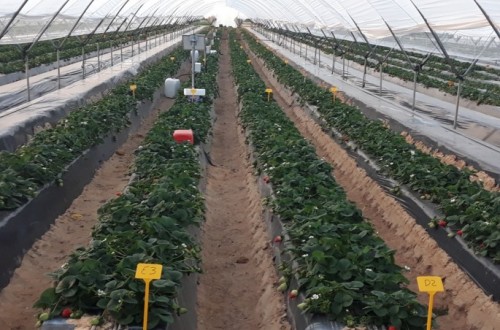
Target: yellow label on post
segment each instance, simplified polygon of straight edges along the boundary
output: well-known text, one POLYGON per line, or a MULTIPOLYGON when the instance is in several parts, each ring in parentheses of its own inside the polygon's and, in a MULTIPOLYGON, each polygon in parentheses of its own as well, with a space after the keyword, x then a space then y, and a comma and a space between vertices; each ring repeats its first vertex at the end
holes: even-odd
POLYGON ((273 92, 271 88, 270 90, 269 88, 264 91, 267 93, 272 93, 273 92))
POLYGON ((251 63, 251 60, 249 59, 248 58, 247 63, 251 63))
POLYGON ((442 292, 444 291, 444 287, 442 281, 442 279, 438 276, 418 276, 417 279, 418 287, 420 292, 442 292))
POLYGON ((131 84, 130 86, 130 90, 133 91, 135 91, 137 89, 137 85, 135 84, 131 84))
POLYGON ((194 88, 191 89, 192 96, 195 96, 196 95, 196 91, 198 91, 194 88))
POLYGON ((434 297, 437 292, 443 292, 444 288, 442 280, 439 276, 418 276, 417 281, 418 287, 420 292, 427 292, 429 296, 428 312, 427 317, 427 323, 426 330, 432 330, 432 318, 433 312, 434 297))
POLYGON ((136 269, 135 278, 143 279, 145 283, 144 305, 143 318, 143 330, 147 330, 148 324, 148 309, 149 299, 150 283, 152 280, 156 280, 161 278, 162 270, 162 264, 151 264, 139 263, 136 269))
POLYGON ((288 60, 286 60, 284 61, 287 66, 289 62, 288 61, 288 60))
POLYGON ((175 57, 173 56, 169 58, 171 59, 169 60, 174 61, 175 59, 175 57))
POLYGON ((334 86, 330 88, 330 92, 334 94, 338 91, 337 87, 334 86))
POLYGON ((160 264, 149 264, 139 263, 136 269, 135 278, 147 280, 161 279, 162 269, 162 265, 160 264))

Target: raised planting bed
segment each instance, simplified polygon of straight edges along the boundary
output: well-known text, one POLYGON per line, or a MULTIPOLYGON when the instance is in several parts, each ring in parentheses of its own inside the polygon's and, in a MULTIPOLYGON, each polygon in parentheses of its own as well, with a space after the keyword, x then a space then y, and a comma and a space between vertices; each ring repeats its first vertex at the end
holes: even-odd
POLYGON ((247 40, 255 52, 266 61, 266 65, 273 71, 277 79, 299 97, 302 103, 311 105, 317 120, 327 130, 332 132, 341 141, 349 143, 351 148, 356 152, 364 154, 363 162, 368 161, 372 164, 377 164, 368 172, 375 173, 378 181, 384 181, 383 186, 390 189, 392 194, 414 206, 412 210, 419 210, 415 216, 425 227, 428 223, 430 233, 438 242, 473 278, 487 293, 492 295, 496 300, 500 299, 498 287, 500 270, 498 264, 500 260, 500 193, 486 191, 479 183, 470 181, 471 171, 458 169, 452 166, 442 164, 439 160, 418 150, 406 142, 404 138, 387 128, 383 123, 366 118, 358 108, 344 104, 338 101, 332 102, 331 92, 319 87, 254 40, 247 36, 247 40), (389 184, 387 178, 393 178, 389 184))
MULTIPOLYGON (((471 73, 466 79, 462 86, 461 96, 468 99, 475 101, 479 104, 500 105, 500 87, 494 83, 494 79, 500 77, 500 70, 484 66, 476 65, 471 73)), ((353 61, 364 66, 365 56, 371 52, 367 44, 346 40, 342 40, 340 44, 335 40, 321 36, 315 36, 305 33, 297 33, 289 31, 271 30, 274 32, 283 34, 296 41, 306 44, 311 47, 317 48, 328 54, 332 54, 332 44, 335 45, 334 55, 353 61)), ((453 95, 457 95, 457 79, 445 59, 438 56, 432 55, 418 76, 417 81, 427 88, 432 87, 453 95), (454 84, 447 84, 450 80, 454 84)), ((413 70, 406 61, 406 57, 402 51, 378 45, 374 53, 383 59, 390 50, 390 56, 386 61, 389 65, 383 67, 383 72, 406 81, 413 81, 414 77, 413 70)), ((460 72, 465 72, 472 63, 451 59, 454 66, 460 72)), ((415 52, 408 52, 414 63, 419 63, 424 59, 425 55, 415 52)), ((368 66, 378 71, 380 68, 377 61, 368 58, 368 66)))
POLYGON ((67 118, 62 120, 53 128, 39 133, 31 141, 14 152, 0 151, 0 241, 2 253, 0 260, 2 268, 0 279, 0 289, 7 284, 14 269, 18 266, 23 255, 36 239, 47 230, 56 217, 64 211, 92 177, 95 170, 102 161, 110 157, 119 145, 123 142, 130 131, 135 129, 140 121, 152 108, 152 100, 159 95, 158 88, 163 82, 166 76, 170 76, 177 71, 181 64, 187 56, 184 51, 175 50, 176 61, 164 60, 148 68, 133 80, 139 87, 136 98, 129 94, 129 84, 125 83, 117 87, 101 100, 72 112, 67 118))
MULTIPOLYGON (((25 78, 22 73, 25 69, 25 63, 22 54, 22 49, 31 44, 22 44, 16 45, 10 44, 0 45, 0 73, 7 76, 0 78, 2 84, 25 78), (9 75, 18 72, 18 74, 9 75)), ((94 34, 91 38, 92 41, 83 47, 87 57, 98 49, 104 50, 111 46, 109 39, 113 36, 113 47, 117 47, 121 45, 126 45, 131 42, 138 40, 142 40, 146 37, 145 33, 140 36, 134 35, 138 32, 132 29, 132 31, 113 33, 115 32, 94 34)), ((30 69, 53 63, 57 60, 56 50, 55 46, 62 42, 64 38, 60 38, 38 42, 30 51, 29 64, 30 69)), ((72 36, 67 39, 60 51, 60 61, 66 61, 82 55, 82 48, 81 41, 86 39, 89 35, 81 35, 79 36, 72 36)), ((165 25, 150 28, 148 32, 149 35, 155 35, 159 33, 169 32, 173 32, 175 28, 182 28, 186 26, 175 26, 165 25)))
POLYGON ((248 140, 253 148, 256 160, 254 165, 267 184, 272 186, 273 193, 267 201, 273 217, 277 216, 283 223, 282 231, 273 240, 273 245, 281 245, 288 257, 284 256, 280 268, 283 275, 279 289, 292 296, 296 293, 288 290, 292 284, 298 288, 298 299, 305 298, 293 307, 310 313, 304 322, 296 309, 292 323, 301 324, 300 329, 317 317, 323 316, 350 326, 358 325, 377 326, 395 325, 400 329, 421 329, 426 323, 426 308, 418 303, 415 294, 406 288, 407 281, 402 273, 402 269, 394 263, 393 253, 375 233, 370 224, 364 220, 359 210, 348 201, 344 192, 331 176, 332 169, 325 161, 318 159, 313 147, 305 140, 275 102, 267 100, 266 87, 252 67, 247 62, 248 58, 239 43, 231 42, 231 54, 241 109, 240 118, 248 134, 248 140))
POLYGON ((43 329, 56 329, 61 320, 50 320, 60 316, 64 309, 71 309, 74 318, 79 318, 83 314, 94 315, 89 320, 88 329, 97 324, 128 325, 131 330, 142 323, 143 315, 144 282, 134 279, 135 270, 138 263, 155 263, 163 265, 162 278, 151 283, 148 329, 196 329, 195 301, 196 287, 196 275, 199 271, 199 246, 197 240, 197 228, 204 219, 204 202, 200 190, 203 186, 204 151, 212 120, 212 101, 215 90, 217 66, 217 56, 209 56, 206 69, 197 79, 197 86, 207 89, 207 96, 203 102, 192 103, 184 96, 179 95, 173 107, 161 115, 145 139, 144 144, 138 148, 134 168, 134 178, 121 196, 105 204, 99 211, 99 223, 93 231, 91 244, 74 252, 67 263, 53 274, 54 286, 45 290, 34 306, 42 309, 39 320, 50 319, 43 324, 43 329), (172 137, 173 132, 180 128, 191 128, 195 133, 196 145, 185 143, 176 143, 172 137))

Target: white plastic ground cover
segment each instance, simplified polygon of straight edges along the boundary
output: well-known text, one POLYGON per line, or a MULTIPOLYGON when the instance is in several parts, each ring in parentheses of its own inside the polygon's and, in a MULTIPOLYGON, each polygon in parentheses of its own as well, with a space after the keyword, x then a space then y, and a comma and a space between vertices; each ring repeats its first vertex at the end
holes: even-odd
MULTIPOLYGON (((0 118, 10 109, 23 103, 27 102, 26 80, 23 76, 20 80, 5 84, 0 86, 0 118)), ((35 99, 40 96, 47 93, 58 89, 57 74, 57 69, 54 69, 35 75, 29 77, 30 88, 30 96, 31 100, 35 99)), ((111 66, 111 57, 109 49, 101 50, 99 63, 96 56, 86 58, 85 63, 85 76, 87 77, 111 66)), ((77 81, 82 79, 82 60, 67 65, 61 66, 60 70, 61 78, 61 87, 67 86, 77 81)), ((153 43, 154 38, 147 41, 141 42, 136 45, 129 45, 123 48, 123 55, 124 61, 128 58, 132 57, 132 52, 137 53, 139 46, 142 53, 149 45, 156 46, 157 42, 153 43), (130 48, 133 47, 134 51, 130 48)), ((118 65, 121 61, 121 54, 119 49, 115 49, 113 53, 113 65, 118 65)))
MULTIPOLYGON (((176 44, 180 43, 181 38, 176 38, 126 60, 118 65, 114 66, 59 90, 49 93, 34 100, 17 107, 8 110, 9 114, 2 117, 0 121, 0 150, 6 150, 13 151, 20 145, 26 143, 30 136, 34 135, 34 130, 45 127, 47 123, 51 124, 56 122, 67 114, 69 110, 83 105, 92 100, 92 98, 98 97, 121 81, 136 74, 139 68, 153 59, 164 56, 169 48, 176 44)), ((195 32, 201 31, 202 27, 195 28, 195 32)))
MULTIPOLYGON (((454 153, 459 157, 475 161, 484 170, 500 176, 500 148, 485 142, 472 138, 454 130, 441 122, 427 115, 413 112, 409 109, 401 105, 360 87, 350 80, 344 80, 337 74, 331 75, 331 68, 321 68, 313 64, 284 48, 275 44, 253 29, 248 29, 265 44, 291 60, 308 72, 320 78, 329 84, 336 86, 349 97, 356 99, 373 108, 378 112, 391 118, 420 135, 428 137, 435 142, 438 146, 442 146, 454 153)), ((470 110, 471 119, 484 118, 484 123, 488 123, 500 130, 500 120, 489 116, 476 114, 470 110)), ((437 104, 445 104, 444 101, 428 96, 424 96, 437 104)), ((423 94, 417 93, 417 100, 424 98, 423 94)), ((384 81, 384 88, 391 86, 384 81)), ((467 109, 463 109, 463 113, 467 114, 467 109)), ((408 90, 408 96, 413 92, 408 90)), ((450 103, 449 108, 454 108, 450 103)), ((412 104, 410 98, 408 103, 412 104)), ((398 86, 401 90, 403 87, 398 86)))
MULTIPOLYGON (((460 106, 459 110, 458 125, 459 132, 472 138, 480 140, 500 148, 500 118, 494 117, 460 106)), ((416 96, 416 107, 420 112, 424 112, 450 129, 453 123, 456 105, 428 95, 418 92, 416 96)), ((389 81, 383 81, 383 86, 382 95, 400 104, 406 104, 407 107, 411 107, 413 96, 413 90, 389 81)), ((333 64, 333 58, 331 54, 327 54, 322 51, 315 55, 315 49, 307 45, 308 53, 305 45, 295 41, 295 47, 292 46, 292 52, 298 53, 302 52, 302 61, 305 63, 306 54, 309 62, 314 62, 314 56, 316 56, 316 62, 330 71, 333 64)), ((358 86, 362 86, 362 80, 363 74, 361 66, 346 60, 345 63, 345 75, 347 79, 358 86), (352 67, 358 65, 358 69, 352 67)), ((366 75, 366 90, 379 95, 380 75, 371 71, 366 75)), ((343 61, 341 57, 335 57, 335 71, 337 75, 342 75, 343 61)), ((283 42, 284 48, 290 49, 289 43, 283 42)), ((316 76, 320 76, 317 67, 313 72, 316 76)), ((500 113, 500 107, 496 107, 500 113)))

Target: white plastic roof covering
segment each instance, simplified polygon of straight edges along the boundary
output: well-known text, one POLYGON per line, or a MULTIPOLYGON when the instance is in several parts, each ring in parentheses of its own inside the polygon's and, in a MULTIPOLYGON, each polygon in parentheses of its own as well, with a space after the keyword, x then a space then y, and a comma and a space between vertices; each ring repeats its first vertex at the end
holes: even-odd
MULTIPOLYGON (((123 30, 128 26, 130 31, 137 28, 146 17, 154 17, 145 21, 142 26, 156 25, 190 17, 204 16, 220 7, 231 7, 238 11, 239 17, 272 21, 319 29, 357 31, 354 20, 369 39, 376 40, 390 36, 390 32, 384 22, 386 21, 398 35, 419 32, 428 32, 428 28, 416 8, 420 10, 434 29, 439 32, 448 32, 456 36, 489 39, 497 36, 475 2, 476 1, 482 6, 498 29, 500 29, 500 0, 267 0, 79 0, 27 0, 26 4, 8 31, 0 40, 0 44, 28 42, 39 34, 55 14, 60 10, 59 14, 40 40, 64 37, 77 21, 79 16, 85 13, 72 35, 90 33, 100 24, 96 32, 123 30)), ((2 0, 0 8, 0 34, 12 15, 18 10, 25 0, 2 0)))

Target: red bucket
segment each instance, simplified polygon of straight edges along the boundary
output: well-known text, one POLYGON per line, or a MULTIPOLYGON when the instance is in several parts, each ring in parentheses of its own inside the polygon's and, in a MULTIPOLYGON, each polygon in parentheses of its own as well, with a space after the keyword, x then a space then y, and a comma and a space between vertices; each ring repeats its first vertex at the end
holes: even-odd
POLYGON ((189 130, 175 130, 173 134, 173 136, 174 140, 178 143, 186 142, 186 141, 192 144, 194 144, 194 139, 193 132, 190 128, 189 130))

